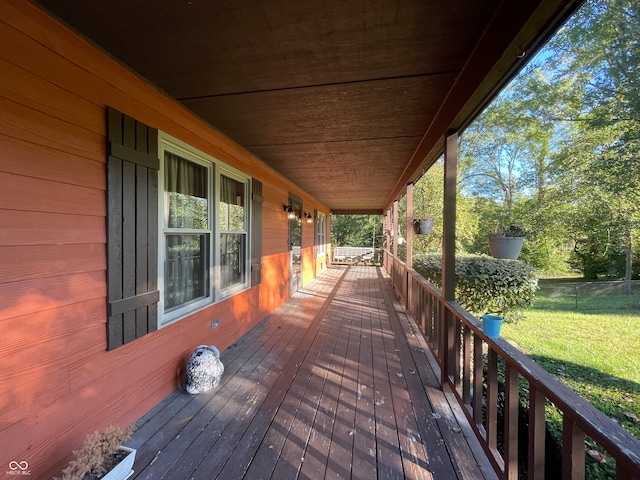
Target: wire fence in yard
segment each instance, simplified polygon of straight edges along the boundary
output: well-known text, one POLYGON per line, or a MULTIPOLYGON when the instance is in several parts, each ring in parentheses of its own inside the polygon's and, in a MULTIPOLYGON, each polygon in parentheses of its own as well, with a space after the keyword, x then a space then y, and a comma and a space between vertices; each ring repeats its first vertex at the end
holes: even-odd
POLYGON ((540 283, 534 304, 536 308, 555 310, 590 312, 605 311, 622 308, 631 308, 640 304, 640 281, 578 282, 540 283))

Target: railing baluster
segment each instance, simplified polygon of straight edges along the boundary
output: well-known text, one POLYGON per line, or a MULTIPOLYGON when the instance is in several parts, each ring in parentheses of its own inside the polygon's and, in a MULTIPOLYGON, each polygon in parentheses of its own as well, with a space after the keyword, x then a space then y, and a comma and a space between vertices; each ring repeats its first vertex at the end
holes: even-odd
POLYGON ((585 434, 573 421, 566 411, 563 420, 563 476, 563 480, 580 480, 584 479, 585 473, 585 434))
POLYGON ((472 346, 471 337, 471 331, 467 326, 463 326, 463 360, 462 371, 463 369, 462 377, 462 396, 464 406, 470 405, 471 401, 471 350, 472 346))
POLYGON ((519 441, 518 431, 519 409, 519 376, 517 370, 507 363, 505 370, 505 380, 504 445, 505 477, 509 480, 518 480, 518 463, 519 441))
POLYGON ((451 360, 453 379, 453 385, 454 389, 459 389, 461 382, 461 362, 462 354, 461 356, 462 348, 461 339, 462 331, 462 321, 456 316, 452 314, 452 333, 453 337, 452 354, 452 362, 451 360))
POLYGON ((481 337, 474 335, 474 350, 473 355, 474 359, 473 372, 473 417, 475 425, 479 428, 482 427, 483 418, 482 406, 483 402, 483 343, 481 337))
POLYGON ((546 433, 545 410, 545 396, 531 385, 529 385, 529 446, 528 475, 531 480, 544 480, 545 474, 545 437, 546 433))
POLYGON ((487 354, 487 372, 486 376, 487 390, 486 415, 487 447, 495 453, 497 449, 497 423, 498 417, 497 413, 498 395, 498 382, 497 353, 489 346, 487 354))
MULTIPOLYGON (((585 473, 585 436, 592 438, 616 461, 617 479, 640 478, 640 445, 637 440, 590 405, 586 403, 522 353, 502 340, 491 340, 484 335, 479 321, 453 301, 445 302, 440 291, 391 255, 385 254, 388 271, 398 294, 411 300, 405 305, 419 322, 423 333, 441 370, 441 382, 452 384, 481 444, 488 454, 498 476, 509 480, 518 478, 520 464, 518 460, 519 385, 520 379, 527 382, 529 391, 528 448, 527 478, 533 480, 545 479, 545 439, 547 423, 545 405, 548 400, 563 413, 562 473, 564 479, 583 480, 585 473), (505 362, 505 401, 504 412, 498 411, 499 392, 502 387, 498 381, 498 366, 505 362), (504 413, 504 458, 498 450, 497 423, 500 413, 504 413), (486 364, 483 355, 483 346, 488 350, 486 364), (487 390, 485 395, 483 387, 485 380, 487 390)), ((551 475, 558 474, 557 468, 551 475)))

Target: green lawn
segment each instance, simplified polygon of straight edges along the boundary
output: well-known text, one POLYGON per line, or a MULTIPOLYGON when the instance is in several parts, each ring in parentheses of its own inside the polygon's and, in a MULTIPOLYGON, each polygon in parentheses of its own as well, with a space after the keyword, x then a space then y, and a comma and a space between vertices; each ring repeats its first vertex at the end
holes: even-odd
MULTIPOLYGON (((573 307, 565 302, 561 304, 544 290, 538 294, 533 308, 525 313, 525 318, 516 324, 504 324, 502 331, 503 337, 516 342, 529 356, 575 391, 586 398, 605 414, 619 422, 628 431, 640 439, 640 310, 632 306, 638 297, 618 294, 609 294, 582 301, 577 312, 569 310, 573 307)), ((594 471, 592 465, 590 478, 609 478, 594 471)))

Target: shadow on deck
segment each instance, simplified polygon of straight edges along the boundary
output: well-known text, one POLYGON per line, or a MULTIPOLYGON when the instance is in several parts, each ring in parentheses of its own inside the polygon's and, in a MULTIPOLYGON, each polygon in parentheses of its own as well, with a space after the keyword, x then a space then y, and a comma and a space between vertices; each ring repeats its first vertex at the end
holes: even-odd
POLYGON ((192 396, 181 390, 175 391, 138 422, 138 428, 128 445, 138 450, 132 479, 253 479, 390 478, 479 479, 496 477, 458 406, 439 386, 433 360, 416 327, 398 304, 389 279, 379 267, 330 268, 221 354, 226 370, 221 386, 209 392, 192 396))

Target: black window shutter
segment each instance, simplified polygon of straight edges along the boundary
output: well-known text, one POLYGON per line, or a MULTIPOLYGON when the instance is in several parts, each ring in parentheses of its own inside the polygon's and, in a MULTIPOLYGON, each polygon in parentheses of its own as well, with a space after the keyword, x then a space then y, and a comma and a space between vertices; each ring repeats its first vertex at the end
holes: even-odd
POLYGON ((157 308, 159 293, 157 284, 158 238, 158 131, 110 107, 107 110, 107 208, 107 317, 107 349, 112 350, 157 329, 157 308))
POLYGON ((251 287, 260 284, 262 279, 262 205, 263 201, 262 188, 262 183, 256 179, 252 179, 252 195, 250 231, 251 239, 251 287))

